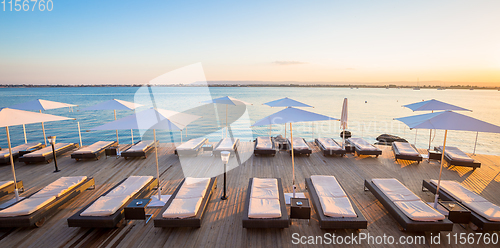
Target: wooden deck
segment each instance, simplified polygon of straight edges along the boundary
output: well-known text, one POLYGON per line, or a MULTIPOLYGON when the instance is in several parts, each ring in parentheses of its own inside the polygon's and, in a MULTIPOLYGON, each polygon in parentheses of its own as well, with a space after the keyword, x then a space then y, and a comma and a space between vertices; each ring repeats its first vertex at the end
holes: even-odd
MULTIPOLYGON (((211 198, 201 228, 155 228, 152 221, 147 224, 140 220, 129 221, 125 227, 110 229, 68 228, 66 219, 72 215, 79 209, 94 200, 122 179, 132 175, 156 175, 154 151, 145 159, 116 159, 111 157, 79 162, 69 158, 69 153, 58 158, 58 164, 61 172, 53 173, 54 163, 29 165, 16 162, 16 172, 19 180, 23 180, 26 190, 21 196, 31 194, 62 176, 86 175, 95 178, 96 189, 87 191, 65 205, 40 228, 22 228, 0 229, 0 247, 292 247, 292 233, 308 236, 323 235, 334 231, 320 229, 314 209, 309 223, 305 220, 294 220, 289 228, 278 230, 249 230, 242 228, 242 211, 249 177, 281 177, 285 192, 292 192, 292 169, 290 155, 283 151, 274 157, 266 156, 252 156, 253 143, 241 143, 239 156, 231 158, 228 175, 228 191, 229 199, 225 201, 220 200, 223 188, 223 175, 218 175, 218 187, 211 198), (243 164, 237 166, 239 159, 243 164)), ((334 233, 338 236, 356 235, 360 232, 373 236, 392 235, 397 239, 401 236, 425 235, 425 247, 429 247, 431 233, 407 233, 400 231, 399 225, 370 192, 363 190, 363 180, 380 177, 396 178, 424 200, 433 201, 433 194, 421 191, 422 179, 437 179, 439 171, 439 163, 435 161, 418 163, 407 161, 395 161, 390 147, 379 146, 383 151, 383 156, 377 157, 325 157, 314 144, 310 143, 314 150, 310 157, 296 157, 295 162, 297 192, 306 192, 304 179, 313 175, 335 175, 368 220, 368 230, 339 230, 334 233)), ((185 176, 212 176, 220 174, 223 168, 219 157, 212 157, 208 151, 195 158, 179 158, 173 154, 174 147, 170 144, 161 144, 159 151, 160 177, 163 194, 171 194, 185 176)), ((474 171, 465 167, 443 168, 443 179, 449 179, 461 182, 495 204, 500 205, 500 157, 487 155, 478 155, 474 157, 482 163, 482 167, 474 171)), ((0 166, 0 180, 11 180, 10 166, 0 166)), ((456 224, 451 234, 460 233, 476 233, 469 227, 464 228, 456 224)), ((150 208, 147 213, 159 214, 159 208, 154 209, 150 208)), ((441 243, 445 243, 447 231, 441 234, 441 243)), ((12 194, 0 199, 0 203, 12 198, 12 194)), ((364 243, 359 246, 371 247, 376 245, 364 243)), ((452 242, 452 247, 461 247, 452 242)))

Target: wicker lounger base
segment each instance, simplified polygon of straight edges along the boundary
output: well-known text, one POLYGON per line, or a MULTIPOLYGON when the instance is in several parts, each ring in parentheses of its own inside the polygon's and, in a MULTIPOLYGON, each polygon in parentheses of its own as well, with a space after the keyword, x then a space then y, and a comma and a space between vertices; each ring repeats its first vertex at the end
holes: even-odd
POLYGON ((77 161, 85 159, 93 159, 98 160, 103 153, 104 153, 106 149, 113 147, 117 147, 118 143, 116 141, 111 144, 104 147, 103 147, 97 151, 92 153, 76 153, 71 154, 71 158, 76 160, 77 161))
MULTIPOLYGON (((419 164, 423 159, 421 155, 416 156, 414 155, 406 155, 400 154, 399 150, 396 147, 393 142, 392 147, 392 148, 395 158, 396 162, 399 159, 404 160, 417 161, 419 164)), ((416 148, 412 145, 415 149, 416 151, 416 148)))
MULTIPOLYGON (((8 186, 1 189, 0 190, 0 197, 2 197, 9 194, 13 193, 15 190, 15 185, 13 184, 9 185, 8 186)), ((17 182, 17 186, 18 192, 23 192, 24 190, 23 181, 19 180, 17 182)))
MULTIPOLYGON (((128 150, 122 151, 120 156, 126 158, 124 159, 132 158, 136 158, 140 157, 147 158, 147 154, 153 150, 155 146, 154 142, 153 145, 149 146, 146 150, 140 151, 126 151, 128 150)), ((159 143, 159 141, 157 141, 156 144, 157 146, 159 143)))
POLYGON ((413 232, 441 231, 453 231, 453 223, 447 219, 432 222, 428 221, 414 221, 409 218, 373 183, 365 180, 364 184, 365 188, 371 191, 372 193, 380 202, 399 224, 400 224, 404 231, 413 232))
POLYGON ((160 212, 154 220, 154 227, 193 227, 197 228, 201 227, 203 215, 207 208, 207 206, 213 192, 217 186, 217 179, 218 178, 214 177, 210 180, 208 188, 204 196, 201 204, 197 214, 195 217, 181 219, 177 218, 163 218, 162 215, 165 211, 170 205, 180 189, 186 179, 184 179, 174 192, 160 212))
MULTIPOLYGON (((486 219, 480 215, 471 210, 471 222, 477 226, 480 230, 485 231, 500 231, 500 222, 496 221, 490 221, 486 219)), ((426 189, 435 194, 437 189, 437 187, 433 184, 427 181, 423 180, 422 186, 422 190, 426 189)), ((446 201, 451 201, 460 202, 459 199, 456 199, 452 197, 452 196, 441 190, 440 190, 439 194, 439 198, 446 201)))
POLYGON ((243 228, 285 228, 289 227, 290 223, 290 219, 286 208, 283 189, 281 181, 281 178, 277 178, 278 182, 279 199, 281 208, 281 218, 265 219, 266 218, 261 219, 251 218, 248 217, 250 197, 252 184, 253 182, 253 178, 250 178, 243 212, 243 217, 242 224, 243 228))
POLYGON ((45 206, 29 215, 24 216, 8 217, 0 217, 0 227, 32 227, 34 226, 39 227, 43 225, 46 219, 56 213, 61 206, 70 201, 76 197, 84 191, 90 188, 95 188, 95 183, 94 178, 87 178, 87 179, 71 190, 58 197, 45 206))
MULTIPOLYGON (((26 164, 43 162, 50 163, 53 158, 53 153, 51 152, 45 156, 41 156, 31 157, 23 156, 19 158, 19 162, 23 162, 26 164)), ((67 152, 75 149, 79 147, 79 145, 75 143, 73 143, 68 146, 63 148, 56 151, 56 157, 62 155, 67 152)))
MULTIPOLYGON (((149 182, 138 192, 134 195, 120 208, 112 215, 108 216, 80 216, 80 214, 93 204, 98 198, 86 206, 69 218, 67 220, 69 227, 75 227, 98 228, 112 228, 116 227, 120 225, 124 219, 124 207, 128 205, 133 199, 146 197, 152 190, 158 187, 158 180, 155 178, 149 182)), ((125 178, 104 194, 103 195, 108 193, 117 187, 127 179, 125 178)))
POLYGON ((349 195, 346 195, 351 202, 351 204, 358 217, 350 217, 346 218, 338 217, 331 217, 324 215, 319 198, 312 182, 311 178, 306 178, 305 181, 306 188, 307 188, 313 205, 315 210, 318 215, 318 219, 319 223, 321 229, 367 229, 367 221, 361 212, 358 208, 354 203, 349 195))

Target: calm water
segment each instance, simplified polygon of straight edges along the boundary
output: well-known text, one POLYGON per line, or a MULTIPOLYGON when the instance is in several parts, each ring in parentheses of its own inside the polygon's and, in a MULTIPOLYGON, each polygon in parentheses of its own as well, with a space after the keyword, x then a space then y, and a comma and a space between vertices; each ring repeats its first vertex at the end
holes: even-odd
MULTIPOLYGON (((270 108, 263 103, 287 96, 313 106, 307 110, 337 118, 340 118, 342 103, 345 96, 349 101, 349 129, 354 135, 375 142, 375 138, 382 133, 389 133, 404 137, 412 143, 416 142, 418 148, 428 148, 429 130, 411 130, 393 118, 419 114, 400 106, 423 100, 436 99, 473 110, 465 114, 500 126, 500 92, 491 90, 448 90, 440 91, 433 89, 416 91, 409 89, 363 89, 335 88, 251 87, 247 88, 225 87, 218 88, 190 87, 154 87, 150 90, 130 87, 83 87, 81 88, 30 88, 0 89, 0 108, 40 98, 79 105, 71 112, 67 109, 47 110, 46 113, 76 118, 77 120, 46 123, 46 136, 57 135, 57 142, 79 142, 77 122, 81 125, 83 145, 89 145, 98 140, 115 140, 115 131, 85 131, 94 127, 113 120, 113 111, 78 111, 84 108, 113 98, 150 105, 153 97, 157 107, 170 110, 181 111, 205 116, 193 123, 183 135, 183 141, 192 138, 202 136, 208 137, 211 142, 217 142, 221 137, 223 132, 222 128, 225 124, 225 106, 203 105, 201 101, 228 95, 253 104, 246 107, 228 107, 232 134, 245 142, 258 136, 284 134, 284 125, 257 127, 250 127, 256 121, 281 109, 270 108)), ((335 121, 328 122, 298 123, 293 125, 294 136, 301 136, 310 141, 319 136, 333 137, 339 140, 339 122, 335 121)), ((476 153, 500 155, 500 134, 479 133, 476 153)), ((476 133, 470 132, 449 131, 448 144, 459 147, 466 152, 473 152, 476 133)), ((43 137, 40 123, 26 125, 28 142, 42 141, 43 137)), ((157 130, 157 137, 163 143, 180 142, 181 137, 180 132, 157 130)), ((22 125, 10 128, 13 146, 24 143, 22 125)), ((151 131, 134 130, 134 139, 152 139, 151 131)), ((120 143, 131 143, 130 130, 119 130, 120 143)), ((432 146, 442 144, 444 132, 439 131, 432 138, 432 146)), ((5 128, 0 131, 0 147, 7 147, 5 128)), ((134 111, 117 111, 118 118, 130 115, 134 111)))

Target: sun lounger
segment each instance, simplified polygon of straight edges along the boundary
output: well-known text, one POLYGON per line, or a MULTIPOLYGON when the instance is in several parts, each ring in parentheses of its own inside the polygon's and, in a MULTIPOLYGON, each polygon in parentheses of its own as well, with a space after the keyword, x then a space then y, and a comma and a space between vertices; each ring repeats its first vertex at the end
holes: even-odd
POLYGON ((79 161, 81 159, 94 159, 98 160, 101 155, 106 151, 104 150, 111 147, 115 147, 119 144, 115 141, 98 141, 91 145, 80 149, 76 151, 75 151, 71 154, 71 158, 76 159, 74 160, 79 161))
POLYGON ((312 203, 318 215, 319 226, 323 229, 367 229, 367 221, 359 209, 353 202, 349 195, 347 195, 342 187, 335 177, 331 176, 311 176, 311 178, 306 178, 305 181, 312 203))
MULTIPOLYGON (((28 143, 16 146, 17 147, 12 147, 12 155, 14 160, 23 155, 43 148, 45 146, 40 143, 36 142, 31 142, 33 143, 28 143)), ((8 149, 5 149, 0 152, 0 164, 6 164, 10 163, 10 154, 8 149)))
MULTIPOLYGON (((128 149, 121 152, 121 156, 127 159, 131 157, 142 157, 146 158, 148 153, 154 149, 154 141, 150 140, 144 140, 136 143, 128 149)), ((157 141, 157 146, 159 143, 159 141, 157 141)))
POLYGON ((160 212, 154 220, 154 227, 201 227, 202 218, 211 196, 217 185, 217 177, 207 178, 188 178, 190 177, 184 179, 174 192, 160 212))
POLYGON ((158 187, 158 180, 150 176, 131 176, 131 177, 124 179, 97 199, 80 210, 71 217, 67 219, 69 227, 107 228, 112 228, 121 225, 124 219, 124 207, 128 205, 133 199, 142 198, 146 197, 154 188, 158 187))
POLYGON ((205 145, 209 142, 207 138, 195 138, 197 139, 192 139, 180 145, 176 148, 174 152, 179 156, 197 156, 203 149, 203 145, 205 145))
POLYGON ((231 153, 231 156, 235 154, 239 145, 239 139, 227 138, 223 138, 213 149, 213 154, 217 156, 217 155, 220 156, 220 153, 223 151, 227 151, 231 153))
MULTIPOLYGON (((0 197, 2 197, 9 194, 14 192, 15 190, 15 188, 14 181, 0 181, 0 197)), ((20 180, 17 181, 17 186, 18 192, 22 192, 24 191, 23 182, 20 180)))
POLYGON ((405 142, 393 142, 392 144, 392 148, 395 158, 396 162, 399 159, 416 161, 419 163, 421 162, 423 158, 422 157, 419 153, 415 146, 409 143, 405 142))
MULTIPOLYGON (((445 161, 451 165, 458 166, 471 167, 475 169, 480 168, 481 164, 480 162, 475 160, 471 158, 465 153, 459 149, 460 148, 450 146, 446 146, 445 151, 445 161)), ((438 147, 433 148, 438 152, 442 152, 442 146, 438 147)))
MULTIPOLYGON (((459 183, 455 181, 445 180, 441 180, 439 195, 439 198, 446 201, 453 201, 461 203, 462 205, 471 210, 471 222, 477 226, 481 230, 486 232, 489 231, 500 231, 500 207, 464 187, 459 183)), ((422 189, 426 188, 435 195, 437 186, 437 180, 423 181, 422 189)))
MULTIPOLYGON (((26 154, 19 158, 19 162, 24 162, 25 164, 43 162, 49 163, 53 159, 53 155, 52 146, 48 146, 44 148, 27 154, 26 154)), ((54 147, 56 156, 58 156, 70 151, 79 147, 79 145, 75 143, 58 143, 54 145, 54 147)))
MULTIPOLYGON (((295 137, 294 139, 293 137, 293 149, 294 155, 300 155, 304 154, 308 156, 312 153, 312 150, 308 144, 305 140, 305 139, 299 137, 295 137)), ((288 147, 291 151, 291 143, 290 139, 287 139, 288 145, 288 147)), ((290 154, 291 156, 291 152, 290 150, 290 154)))
POLYGON ((453 222, 450 221, 443 215, 423 201, 416 195, 397 180, 398 179, 373 179, 370 181, 365 180, 364 186, 374 195, 405 231, 412 232, 441 231, 452 231, 453 227, 453 222))
POLYGON ((243 228, 287 228, 290 224, 290 219, 286 207, 282 184, 280 178, 267 178, 263 179, 255 178, 250 178, 243 212, 243 218, 242 222, 243 228))
POLYGON ((361 155, 374 155, 377 157, 382 154, 382 151, 368 142, 361 138, 350 138, 346 141, 348 142, 355 147, 355 151, 358 156, 361 155))
POLYGON ((274 139, 273 137, 258 137, 255 139, 254 154, 255 155, 271 155, 275 156, 277 152, 278 149, 275 144, 274 139))
POLYGON ((59 208, 77 196, 84 191, 95 186, 94 179, 83 176, 77 177, 62 177, 37 192, 10 206, 0 211, 0 227, 21 227, 42 226, 45 220, 49 217, 56 213, 59 208))
POLYGON ((346 150, 341 147, 334 139, 330 138, 319 138, 314 140, 316 141, 315 142, 319 148, 323 151, 324 156, 331 155, 338 155, 343 156, 346 154, 346 150))

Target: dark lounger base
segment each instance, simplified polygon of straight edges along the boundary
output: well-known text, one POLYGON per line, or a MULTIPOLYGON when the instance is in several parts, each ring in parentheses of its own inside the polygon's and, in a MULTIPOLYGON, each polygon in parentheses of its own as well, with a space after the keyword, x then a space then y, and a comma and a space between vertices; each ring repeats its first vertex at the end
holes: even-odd
POLYGON ((324 215, 319 198, 312 182, 311 178, 305 178, 305 184, 316 212, 319 218, 318 217, 319 224, 321 229, 367 229, 367 221, 361 212, 358 208, 354 203, 349 195, 346 195, 350 201, 353 208, 357 215, 357 217, 348 217, 344 218, 340 217, 331 217, 324 215))
POLYGON ((282 188, 281 178, 277 178, 278 182, 279 199, 281 208, 281 218, 258 219, 250 218, 248 217, 250 197, 252 184, 253 182, 253 178, 250 178, 246 196, 245 203, 243 211, 243 215, 242 224, 243 228, 288 228, 290 224, 290 218, 289 218, 285 203, 283 187, 282 188))
MULTIPOLYGON (((500 231, 500 222, 496 221, 490 221, 486 219, 470 209, 471 213, 471 222, 476 225, 479 229, 480 230, 485 232, 492 231, 500 231)), ((439 196, 439 198, 445 201, 451 201, 460 202, 460 199, 456 199, 450 195, 440 189, 439 196)), ((436 186, 430 182, 423 180, 422 187, 422 191, 424 188, 435 194, 437 189, 437 186, 436 186)), ((467 206, 463 206, 466 207, 467 209, 467 206)))
POLYGON ((217 186, 217 177, 212 177, 209 183, 209 187, 204 196, 201 204, 197 214, 195 217, 181 219, 177 218, 163 218, 162 215, 169 206, 174 199, 183 184, 184 184, 185 178, 181 183, 176 189, 165 205, 154 220, 154 227, 193 227, 197 228, 201 227, 202 221, 203 216, 205 212, 209 201, 213 192, 217 186))
MULTIPOLYGON (((149 182, 138 192, 134 195, 120 208, 112 215, 108 216, 80 216, 80 214, 93 204, 99 197, 95 200, 86 206, 69 218, 67 220, 69 227, 76 227, 99 228, 113 228, 117 226, 124 218, 124 207, 128 205, 133 199, 142 198, 146 197, 153 189, 158 187, 158 179, 154 178, 149 182)), ((108 193, 117 187, 127 179, 125 178, 104 194, 103 195, 108 193)))
POLYGON ((95 187, 95 183, 94 178, 88 178, 77 186, 69 191, 58 197, 45 206, 41 208, 29 215, 24 216, 8 217, 0 217, 0 227, 29 227, 40 226, 44 223, 46 219, 56 213, 61 206, 70 201, 87 189, 95 187))
MULTIPOLYGON (((397 148, 394 144, 393 142, 392 144, 392 148, 395 158, 396 162, 399 159, 404 160, 406 160, 417 161, 419 164, 423 159, 421 155, 416 156, 410 155, 406 155, 400 154, 400 153, 397 148)), ((415 146, 411 144, 412 147, 418 152, 418 151, 415 147, 415 146)))
POLYGON ((367 189, 371 191, 374 196, 379 200, 386 209, 401 226, 404 231, 413 232, 441 231, 453 231, 453 222, 447 219, 436 221, 431 222, 427 221, 414 221, 409 218, 379 189, 376 185, 369 181, 365 180, 364 185, 367 189))

